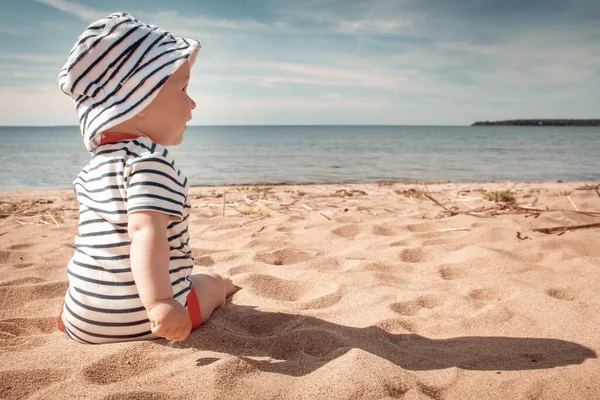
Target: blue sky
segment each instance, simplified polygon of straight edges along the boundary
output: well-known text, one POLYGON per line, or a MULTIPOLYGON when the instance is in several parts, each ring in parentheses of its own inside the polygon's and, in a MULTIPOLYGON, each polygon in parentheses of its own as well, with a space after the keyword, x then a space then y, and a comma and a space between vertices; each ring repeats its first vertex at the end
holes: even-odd
POLYGON ((465 125, 475 121, 520 118, 600 118, 600 0, 402 0, 378 1, 330 0, 277 1, 113 0, 3 0, 0 5, 0 125, 75 125, 76 115, 70 99, 58 90, 57 75, 77 37, 92 21, 116 11, 126 11, 144 22, 157 25, 177 35, 201 40, 204 46, 194 66, 189 92, 198 104, 191 125, 284 124, 368 124, 465 125))

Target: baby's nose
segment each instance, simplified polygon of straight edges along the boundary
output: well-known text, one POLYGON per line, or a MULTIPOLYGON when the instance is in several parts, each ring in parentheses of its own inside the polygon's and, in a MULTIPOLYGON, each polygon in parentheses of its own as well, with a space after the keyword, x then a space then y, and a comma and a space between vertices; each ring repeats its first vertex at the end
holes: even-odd
POLYGON ((191 104, 191 108, 193 111, 196 107, 196 104, 194 100, 190 97, 189 99, 190 99, 191 104))

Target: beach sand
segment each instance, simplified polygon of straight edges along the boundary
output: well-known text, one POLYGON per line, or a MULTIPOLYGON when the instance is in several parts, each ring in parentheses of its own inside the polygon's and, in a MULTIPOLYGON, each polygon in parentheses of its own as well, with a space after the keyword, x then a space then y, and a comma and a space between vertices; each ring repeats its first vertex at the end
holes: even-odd
POLYGON ((57 330, 56 321, 67 285, 66 266, 73 252, 78 216, 77 205, 71 189, 0 192, 0 395, 2 399, 350 399, 600 399, 600 246, 600 227, 547 234, 532 229, 600 223, 600 194, 595 190, 575 190, 591 182, 518 183, 502 182, 474 184, 391 184, 207 187, 191 188, 190 242, 196 259, 195 272, 212 271, 228 275, 242 288, 207 323, 180 344, 162 340, 90 346, 73 342, 57 330), (500 203, 484 200, 484 192, 512 189, 518 205, 535 208, 540 211, 502 207, 500 203), (592 216, 574 210, 598 212, 592 216))

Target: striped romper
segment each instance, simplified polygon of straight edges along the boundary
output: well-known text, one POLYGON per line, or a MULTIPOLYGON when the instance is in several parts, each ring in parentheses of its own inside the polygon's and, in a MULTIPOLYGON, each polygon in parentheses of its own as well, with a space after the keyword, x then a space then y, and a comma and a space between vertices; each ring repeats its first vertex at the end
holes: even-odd
POLYGON ((193 259, 189 245, 188 218, 190 207, 187 203, 188 180, 177 167, 166 149, 144 137, 100 145, 95 149, 91 160, 74 181, 74 187, 80 207, 79 229, 75 241, 76 249, 67 269, 69 284, 59 324, 72 339, 85 343, 103 343, 157 338, 150 332, 150 323, 139 296, 130 267, 130 241, 128 235, 128 214, 140 210, 154 211, 168 214, 171 220, 167 232, 170 250, 169 272, 174 298, 187 308, 187 299, 191 289, 190 275, 193 268, 193 259))

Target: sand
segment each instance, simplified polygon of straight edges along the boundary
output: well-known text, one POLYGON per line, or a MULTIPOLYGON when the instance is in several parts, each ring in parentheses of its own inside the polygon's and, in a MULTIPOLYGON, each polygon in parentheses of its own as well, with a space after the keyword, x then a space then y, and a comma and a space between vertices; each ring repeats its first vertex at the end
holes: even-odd
POLYGON ((0 398, 5 399, 405 399, 600 399, 600 365, 596 357, 600 347, 600 227, 547 234, 532 229, 598 223, 600 216, 574 212, 600 211, 600 195, 594 190, 575 190, 589 182, 518 183, 500 182, 475 184, 383 184, 280 186, 199 187, 191 189, 192 214, 189 222, 197 272, 213 271, 228 275, 242 288, 207 323, 180 344, 162 340, 91 346, 75 343, 59 332, 55 323, 67 285, 66 266, 73 252, 78 214, 72 191, 13 191, 0 194, 0 398), (512 189, 518 204, 543 210, 519 213, 482 198, 485 192, 512 189), (488 208, 476 215, 457 214, 451 211, 470 211, 482 207, 488 208))

